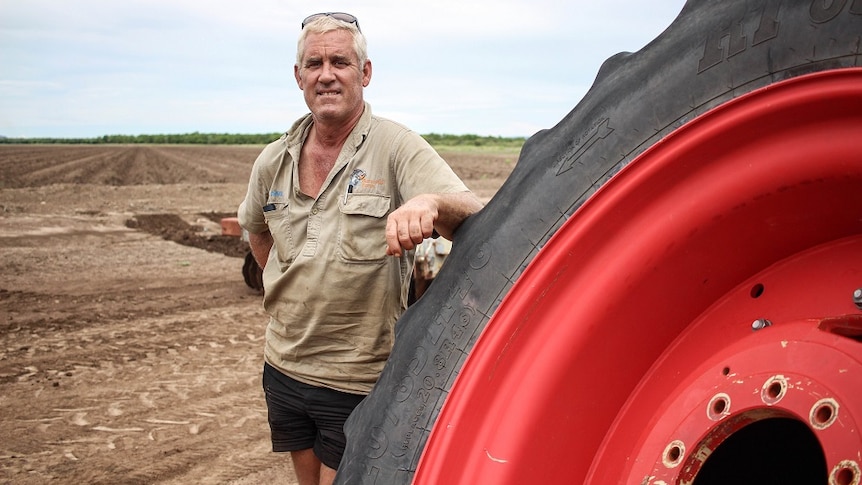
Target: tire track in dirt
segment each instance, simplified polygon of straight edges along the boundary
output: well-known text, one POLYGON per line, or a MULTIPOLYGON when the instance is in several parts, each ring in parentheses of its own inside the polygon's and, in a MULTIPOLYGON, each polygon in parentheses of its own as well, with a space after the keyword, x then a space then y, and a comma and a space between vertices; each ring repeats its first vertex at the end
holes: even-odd
POLYGON ((241 463, 220 462, 227 446, 243 446, 249 441, 266 443, 265 408, 259 386, 262 318, 255 298, 225 308, 177 310, 164 317, 121 320, 105 319, 79 329, 36 330, 30 337, 36 344, 27 349, 27 367, 4 385, 4 399, 25 400, 28 394, 38 398, 38 406, 16 409, 4 418, 2 434, 8 436, 31 430, 31 442, 18 442, 16 449, 2 452, 25 470, 32 459, 43 463, 43 474, 29 484, 53 477, 80 483, 147 483, 196 474, 241 477, 249 470, 241 463), (116 460, 133 451, 135 460, 116 460), (85 396, 77 395, 77 388, 90 390, 85 396), (85 439, 68 440, 64 436, 81 436, 85 439))
POLYGON ((240 275, 241 259, 202 251, 129 230, 87 230, 99 218, 50 218, 58 226, 44 227, 45 218, 24 219, 15 228, 0 224, 4 283, 22 288, 0 288, 0 377, 0 403, 33 402, 33 406, 11 406, 0 423, 0 435, 22 437, 0 445, 1 476, 13 478, 15 483, 41 483, 52 478, 75 483, 151 483, 175 479, 186 483, 199 481, 195 476, 242 477, 250 472, 243 460, 223 462, 225 447, 248 448, 248 443, 267 443, 265 408, 259 384, 263 321, 258 296, 245 287, 240 275), (83 288, 73 275, 101 273, 96 287, 83 288), (57 286, 50 282, 71 277, 73 281, 57 286), (90 245, 94 233, 101 242, 90 245))
POLYGON ((45 177, 40 176, 46 170, 52 174, 57 173, 51 168, 79 159, 103 157, 106 152, 105 148, 83 145, 68 146, 68 148, 49 147, 37 145, 0 145, 0 182, 0 188, 11 188, 29 186, 46 182, 39 182, 41 178, 51 183, 56 182, 51 176, 45 177))
POLYGON ((220 183, 247 183, 251 167, 262 147, 241 145, 235 146, 163 146, 157 145, 151 147, 154 153, 160 158, 176 164, 189 164, 194 166, 202 180, 220 183))
POLYGON ((113 157, 123 149, 116 147, 100 150, 93 147, 82 147, 74 146, 66 149, 50 151, 51 157, 46 157, 44 148, 32 147, 7 153, 4 147, 0 147, 4 156, 0 160, 0 168, 3 174, 3 181, 0 185, 5 188, 30 187, 66 182, 78 182, 80 178, 78 174, 81 170, 89 165, 101 166, 100 160, 113 157))
POLYGON ((0 187, 9 188, 34 187, 61 183, 90 184, 117 186, 155 184, 200 183, 246 183, 254 160, 262 147, 258 146, 221 146, 205 147, 174 145, 101 145, 97 146, 75 145, 0 145, 0 173, 4 174, 0 187))

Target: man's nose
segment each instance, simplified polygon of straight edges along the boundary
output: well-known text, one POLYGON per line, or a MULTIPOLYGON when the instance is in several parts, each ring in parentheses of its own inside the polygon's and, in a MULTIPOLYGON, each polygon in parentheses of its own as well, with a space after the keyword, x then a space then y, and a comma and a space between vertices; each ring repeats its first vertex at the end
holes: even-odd
POLYGON ((324 82, 330 81, 335 79, 334 71, 334 67, 330 62, 325 62, 322 67, 320 78, 324 82))

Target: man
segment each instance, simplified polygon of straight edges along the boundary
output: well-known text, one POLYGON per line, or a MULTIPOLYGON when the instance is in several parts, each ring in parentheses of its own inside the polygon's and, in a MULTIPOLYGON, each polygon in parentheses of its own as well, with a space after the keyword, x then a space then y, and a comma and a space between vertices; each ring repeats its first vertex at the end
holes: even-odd
POLYGON ((306 17, 298 44, 295 78, 311 113, 298 120, 287 133, 264 149, 253 166, 247 195, 237 211, 241 225, 249 231, 251 250, 264 271, 264 308, 270 316, 266 332, 264 382, 274 452, 290 451, 300 485, 332 483, 344 449, 343 424, 350 412, 372 388, 388 356, 394 336, 394 323, 406 307, 413 248, 434 231, 451 240, 460 223, 483 205, 423 139, 397 123, 374 116, 362 93, 371 80, 372 66, 366 55, 366 43, 355 17, 341 13, 323 13, 306 17))

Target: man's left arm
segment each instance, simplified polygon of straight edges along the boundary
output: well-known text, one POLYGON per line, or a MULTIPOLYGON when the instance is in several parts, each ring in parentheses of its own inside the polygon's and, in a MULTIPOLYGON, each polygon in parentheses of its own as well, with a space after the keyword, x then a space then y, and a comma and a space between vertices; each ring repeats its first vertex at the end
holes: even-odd
POLYGON ((466 218, 479 211, 484 206, 472 191, 459 192, 438 194, 422 194, 410 199, 388 216, 386 231, 387 255, 401 256, 403 250, 411 250, 432 234, 435 229, 439 234, 447 239, 452 240, 457 229, 466 218))

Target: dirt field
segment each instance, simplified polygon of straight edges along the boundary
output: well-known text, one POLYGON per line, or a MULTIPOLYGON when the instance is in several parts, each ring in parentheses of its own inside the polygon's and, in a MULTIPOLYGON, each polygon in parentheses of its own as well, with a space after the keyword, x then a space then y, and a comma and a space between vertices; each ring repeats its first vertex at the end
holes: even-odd
MULTIPOLYGON (((20 484, 66 483, 112 484, 291 483, 289 457, 270 453, 265 405, 260 385, 265 317, 260 306, 260 295, 246 287, 240 274, 245 250, 234 238, 220 236, 219 219, 234 214, 260 146, 50 146, 0 145, 0 438, 0 482, 20 484)), ((443 153, 452 166, 482 198, 490 198, 514 166, 516 156, 476 153, 443 153)))

